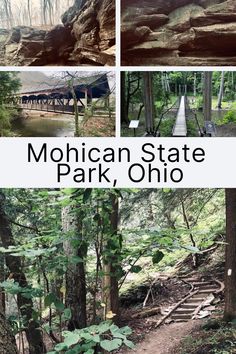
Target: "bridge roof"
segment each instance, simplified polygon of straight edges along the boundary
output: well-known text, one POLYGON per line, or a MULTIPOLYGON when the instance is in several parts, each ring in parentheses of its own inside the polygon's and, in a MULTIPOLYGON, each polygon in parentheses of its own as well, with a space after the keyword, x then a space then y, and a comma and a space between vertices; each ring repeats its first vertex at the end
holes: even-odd
MULTIPOLYGON (((20 72, 19 76, 22 85, 20 90, 20 94, 26 94, 24 95, 34 94, 58 92, 65 93, 70 91, 69 84, 70 77, 64 78, 58 75, 48 76, 41 72, 20 72)), ((76 78, 74 78, 74 85, 73 85, 76 89, 76 91, 84 92, 84 89, 96 88, 96 96, 100 97, 99 92, 100 87, 104 95, 104 90, 108 92, 109 90, 109 86, 106 73, 101 73, 97 74, 89 75, 89 73, 80 73, 76 72, 76 78), (80 75, 80 77, 77 76, 80 75)))

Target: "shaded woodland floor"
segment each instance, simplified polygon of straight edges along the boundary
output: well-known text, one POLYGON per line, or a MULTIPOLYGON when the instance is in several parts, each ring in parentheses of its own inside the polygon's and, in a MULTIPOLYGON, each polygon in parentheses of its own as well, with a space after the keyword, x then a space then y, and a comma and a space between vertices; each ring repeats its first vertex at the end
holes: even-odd
POLYGON ((190 321, 186 323, 174 323, 167 325, 165 325, 158 329, 149 333, 146 337, 144 341, 137 345, 135 349, 122 352, 123 353, 135 353, 140 354, 144 353, 149 354, 165 354, 176 353, 176 350, 183 338, 191 334, 192 331, 199 327, 201 321, 190 321))

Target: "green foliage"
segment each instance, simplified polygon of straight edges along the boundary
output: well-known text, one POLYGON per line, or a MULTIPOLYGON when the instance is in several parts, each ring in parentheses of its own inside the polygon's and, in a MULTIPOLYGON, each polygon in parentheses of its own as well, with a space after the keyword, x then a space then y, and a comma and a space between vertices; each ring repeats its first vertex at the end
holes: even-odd
POLYGON ((11 126, 10 121, 10 114, 8 110, 2 105, 0 105, 0 136, 2 137, 6 136, 10 136, 10 130, 11 126))
POLYGON ((1 84, 0 89, 0 106, 7 102, 8 99, 9 101, 9 98, 12 98, 14 94, 15 93, 19 90, 20 86, 20 81, 17 76, 18 75, 17 72, 13 72, 1 71, 0 74, 0 80, 1 84))
POLYGON ((217 125, 221 126, 222 125, 230 123, 236 123, 236 112, 235 110, 231 110, 227 112, 221 120, 218 120, 217 125))
POLYGON ((187 120, 187 135, 191 137, 197 137, 198 135, 198 130, 196 124, 193 120, 187 120))
MULTIPOLYGON (((20 293, 32 298, 35 310, 31 315, 47 331, 52 330, 60 334, 63 326, 72 318, 71 310, 66 308, 60 299, 65 297, 66 291, 63 281, 68 266, 86 262, 87 301, 89 309, 95 307, 95 316, 91 323, 98 323, 104 313, 101 304, 101 285, 104 272, 102 265, 110 262, 115 270, 112 275, 118 278, 120 289, 125 281, 125 286, 129 283, 128 273, 132 272, 132 278, 142 279, 151 270, 155 271, 167 270, 190 253, 197 253, 213 244, 217 234, 224 232, 225 225, 224 214, 224 194, 222 190, 197 189, 132 190, 80 189, 73 188, 64 190, 28 189, 14 189, 4 190, 6 198, 5 208, 7 214, 12 221, 12 231, 15 241, 15 247, 0 248, 2 256, 11 255, 13 260, 20 256, 29 285, 26 289, 11 281, 0 284, 9 293, 15 296, 20 293), (63 231, 61 213, 64 208, 69 208, 71 217, 80 221, 80 233, 76 230, 63 231), (120 230, 111 229, 112 197, 120 198, 120 230), (68 242, 74 249, 80 247, 81 255, 66 256, 63 247, 68 242), (183 200, 190 224, 189 230, 185 224, 181 204, 183 200), (189 235, 191 231, 197 246, 193 247, 189 235), (40 290, 47 281, 49 285, 48 289, 40 290), (51 324, 48 320, 50 310, 53 315, 51 324), (61 290, 56 286, 60 284, 61 290)), ((98 327, 89 327, 82 332, 77 331, 65 333, 65 340, 54 350, 54 354, 66 347, 67 354, 84 352, 91 353, 97 348, 108 348, 112 350, 120 344, 132 346, 127 337, 131 332, 127 328, 125 333, 105 322, 98 327)), ((11 322, 15 329, 25 325, 16 310, 11 322)))
POLYGON ((195 105, 196 109, 201 110, 199 109, 203 109, 203 97, 202 96, 198 96, 196 99, 196 101, 195 105))
POLYGON ((48 294, 47 294, 44 300, 44 303, 45 307, 51 307, 52 304, 54 304, 54 305, 57 310, 63 312, 65 308, 64 304, 60 301, 54 293, 50 293, 48 294))
POLYGON ((153 264, 157 264, 163 259, 164 255, 164 253, 158 250, 156 251, 154 252, 156 253, 154 253, 152 258, 153 264))
POLYGON ((221 322, 220 325, 215 328, 204 330, 204 325, 199 331, 195 331, 193 335, 185 338, 182 344, 181 353, 186 354, 192 353, 193 354, 197 354, 201 352, 203 353, 216 354, 229 354, 234 353, 236 349, 235 332, 235 326, 226 325, 221 322))
POLYGON ((120 328, 112 323, 111 321, 106 321, 99 324, 100 325, 95 325, 82 329, 78 329, 71 332, 67 331, 63 332, 64 340, 63 342, 58 344, 54 347, 54 351, 47 354, 57 353, 63 351, 67 354, 74 353, 74 354, 85 353, 89 353, 93 354, 96 350, 103 349, 109 352, 115 351, 124 345, 130 348, 134 348, 133 343, 129 340, 127 338, 132 332, 130 328, 127 326, 120 328))
POLYGON ((160 136, 163 137, 170 137, 172 134, 173 128, 175 123, 175 119, 173 118, 165 118, 167 119, 163 119, 160 125, 159 132, 160 130, 160 136))
POLYGON ((21 287, 18 282, 14 282, 14 280, 6 280, 8 281, 1 282, 0 285, 6 292, 12 295, 14 295, 21 294, 23 297, 28 298, 38 298, 43 296, 43 292, 42 289, 38 288, 28 287, 21 287))

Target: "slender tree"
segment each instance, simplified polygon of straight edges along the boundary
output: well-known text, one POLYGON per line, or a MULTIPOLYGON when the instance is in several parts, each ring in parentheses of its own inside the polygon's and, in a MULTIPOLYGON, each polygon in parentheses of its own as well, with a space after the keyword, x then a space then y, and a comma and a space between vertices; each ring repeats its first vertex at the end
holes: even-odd
POLYGON ((224 75, 225 77, 224 73, 225 75, 224 71, 222 71, 221 76, 220 88, 219 90, 218 99, 217 108, 220 109, 222 108, 222 102, 224 91, 224 75))
POLYGON ((72 204, 63 208, 62 213, 62 226, 67 238, 64 243, 64 251, 68 259, 68 264, 66 274, 66 292, 65 301, 66 307, 71 309, 72 315, 68 325, 68 329, 72 330, 76 328, 82 328, 86 327, 87 320, 86 317, 86 281, 85 262, 87 251, 87 246, 85 240, 83 239, 82 220, 82 214, 80 211, 80 206, 76 204, 72 204), (70 262, 72 258, 76 259, 77 256, 79 262, 70 262))
POLYGON ((153 76, 152 72, 145 72, 143 73, 144 87, 144 100, 145 112, 146 130, 148 134, 152 134, 154 130, 155 107, 154 104, 153 85, 153 76))
POLYGON ((16 354, 18 353, 14 336, 13 335, 10 327, 6 320, 4 315, 0 312, 0 354, 16 354))
POLYGON ((110 195, 110 199, 111 209, 109 217, 110 223, 110 231, 107 235, 104 241, 103 258, 103 271, 104 275, 103 280, 103 301, 105 305, 105 317, 110 313, 114 314, 115 317, 112 319, 116 322, 120 321, 119 320, 119 296, 118 275, 117 270, 119 263, 118 259, 119 249, 119 244, 117 232, 118 228, 118 199, 116 195, 111 192, 110 195))
POLYGON ((226 189, 226 252, 225 257, 226 261, 225 266, 225 302, 224 319, 227 321, 231 321, 236 319, 236 266, 236 213, 236 189, 226 189))
MULTIPOLYGON (((42 337, 41 332, 36 321, 32 319, 33 304, 32 299, 24 297, 20 292, 17 297, 17 304, 25 323, 25 330, 29 346, 29 354, 42 354, 46 352, 42 337)), ((11 226, 8 218, 5 212, 4 205, 5 197, 2 191, 0 193, 0 237, 3 247, 8 248, 15 245, 14 237, 11 230, 11 226)), ((22 263, 20 257, 13 256, 7 253, 5 256, 5 261, 8 268, 14 281, 19 284, 20 287, 24 288, 28 288, 28 283, 25 275, 22 268, 22 263)))
POLYGON ((205 121, 211 121, 212 102, 212 72, 204 72, 204 112, 204 117, 205 121))

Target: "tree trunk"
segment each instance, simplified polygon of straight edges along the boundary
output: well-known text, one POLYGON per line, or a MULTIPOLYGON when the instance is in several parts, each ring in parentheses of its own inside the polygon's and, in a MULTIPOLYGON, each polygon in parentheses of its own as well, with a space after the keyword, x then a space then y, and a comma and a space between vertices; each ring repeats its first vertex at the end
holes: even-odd
POLYGON ((220 91, 219 89, 218 99, 217 108, 220 109, 222 108, 222 102, 224 90, 224 72, 223 70, 221 76, 220 91))
POLYGON ((224 320, 231 321, 236 319, 236 270, 236 223, 236 189, 226 189, 226 253, 225 257, 226 261, 225 268, 225 301, 224 320))
MULTIPOLYGON (((5 265, 4 259, 4 255, 1 254, 0 257, 0 282, 6 281, 5 280, 5 274, 4 263, 5 265)), ((5 314, 5 293, 3 289, 1 287, 0 290, 0 312, 4 314, 5 314)))
POLYGON ((128 111, 127 107, 126 92, 126 82, 125 73, 123 70, 121 73, 121 123, 123 123, 127 125, 129 124, 128 111))
POLYGON ((145 112, 146 130, 148 134, 153 134, 154 130, 155 106, 154 108, 154 104, 153 87, 152 76, 152 72, 145 72, 143 73, 144 85, 144 98, 145 112))
MULTIPOLYGON (((109 247, 110 245, 109 238, 107 238, 104 243, 103 258, 103 270, 104 274, 103 281, 103 301, 105 305, 105 318, 106 320, 106 315, 110 312, 116 315, 113 319, 114 322, 118 323, 119 319, 119 290, 117 274, 117 255, 112 248, 113 256, 110 256, 109 247)), ((112 192, 110 196, 111 205, 112 209, 110 215, 110 221, 111 231, 109 235, 110 238, 117 238, 118 218, 118 198, 112 192)), ((118 248, 116 252, 119 252, 118 248)))
MULTIPOLYGON (((20 294, 18 294, 17 299, 17 303, 19 310, 20 308, 21 315, 24 319, 26 328, 25 330, 27 339, 29 344, 29 354, 41 354, 46 352, 41 333, 37 323, 32 319, 32 315, 33 305, 32 299, 28 299, 24 297, 20 294)), ((15 245, 14 239, 11 231, 10 224, 4 210, 4 195, 0 192, 0 237, 3 247, 7 248, 15 245)), ((6 264, 15 282, 16 282, 22 287, 28 287, 28 284, 25 275, 23 271, 20 257, 11 256, 10 254, 5 254, 5 260, 6 264)))
POLYGON ((86 284, 85 265, 84 260, 86 259, 87 247, 82 235, 82 220, 79 220, 78 215, 74 213, 70 205, 63 208, 62 213, 62 227, 68 238, 64 243, 64 250, 69 262, 72 257, 79 257, 82 261, 76 264, 71 263, 67 265, 66 278, 66 288, 65 303, 66 307, 71 308, 72 316, 68 324, 68 329, 73 330, 77 328, 83 328, 87 326, 86 311, 86 284))
POLYGON ((193 94, 195 98, 197 94, 197 75, 198 74, 194 73, 194 87, 193 94))
POLYGON ((204 120, 207 121, 211 121, 212 102, 212 72, 205 72, 204 75, 204 115, 204 120))
POLYGON ((0 311, 0 354, 16 354, 18 353, 14 336, 12 333, 11 329, 4 316, 0 311))

